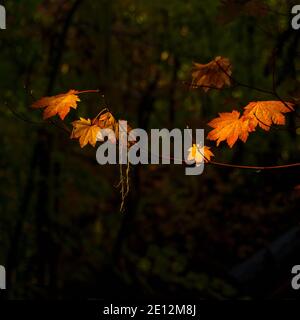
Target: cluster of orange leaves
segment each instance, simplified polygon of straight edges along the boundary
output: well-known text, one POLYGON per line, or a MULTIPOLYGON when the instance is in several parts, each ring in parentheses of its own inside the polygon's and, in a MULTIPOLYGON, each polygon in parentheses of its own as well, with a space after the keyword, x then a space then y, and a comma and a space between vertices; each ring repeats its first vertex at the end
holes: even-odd
MULTIPOLYGON (((109 111, 100 112, 93 120, 80 117, 80 119, 72 122, 73 129, 70 138, 79 139, 79 143, 82 148, 88 144, 89 144, 95 147, 97 141, 104 141, 103 135, 106 129, 111 131, 107 132, 108 138, 111 142, 115 143, 119 135, 119 123, 109 111)), ((44 97, 32 104, 32 107, 36 109, 44 108, 43 117, 45 120, 53 116, 58 115, 63 121, 69 112, 70 112, 71 108, 77 109, 77 104, 80 100, 78 96, 82 91, 71 90, 66 93, 50 97, 44 97)), ((208 146, 201 147, 198 145, 194 144, 190 149, 188 160, 194 160, 198 166, 203 161, 208 162, 213 155, 208 146)), ((128 124, 127 129, 128 135, 132 129, 128 124)), ((129 146, 135 142, 128 142, 129 146)))
MULTIPOLYGON (((71 134, 71 138, 79 139, 79 141, 81 148, 89 144, 95 147, 97 141, 104 141, 103 130, 107 130, 108 139, 115 144, 119 134, 119 126, 118 122, 110 112, 105 109, 101 112, 93 119, 87 119, 80 117, 80 119, 72 122, 73 129, 71 134)), ((69 112, 70 112, 71 108, 77 109, 77 104, 80 100, 78 96, 82 91, 71 90, 66 93, 50 97, 44 97, 32 104, 32 108, 44 108, 43 118, 47 119, 53 116, 58 115, 63 121, 69 112)), ((132 130, 130 126, 127 127, 128 133, 132 130)))
MULTIPOLYGON (((210 140, 216 141, 217 147, 221 141, 226 141, 230 148, 235 144, 238 139, 239 139, 245 143, 247 140, 250 133, 255 131, 257 126, 261 127, 264 130, 269 132, 271 125, 285 125, 285 113, 290 112, 294 110, 294 104, 289 102, 281 101, 255 101, 247 104, 244 108, 242 116, 238 111, 234 110, 230 112, 219 113, 219 117, 212 120, 207 124, 214 129, 208 133, 207 139, 210 140)), ((226 85, 230 85, 232 71, 229 59, 218 56, 212 61, 206 64, 195 63, 192 72, 192 87, 201 87, 206 92, 211 88, 221 89, 226 85)))
POLYGON ((241 140, 245 143, 249 135, 249 133, 254 131, 258 125, 266 131, 269 131, 272 124, 281 125, 285 125, 285 118, 284 114, 293 110, 293 104, 288 102, 276 101, 258 101, 254 102, 250 102, 246 107, 245 105, 243 114, 240 117, 240 112, 234 110, 231 112, 219 113, 219 117, 214 119, 207 124, 214 129, 210 131, 207 137, 210 140, 215 140, 218 146, 221 141, 226 141, 231 148, 239 138, 241 140))
MULTIPOLYGON (((285 125, 285 113, 289 112, 294 110, 294 104, 289 102, 281 101, 256 101, 248 103, 245 107, 242 114, 238 111, 219 113, 219 116, 207 124, 214 129, 208 133, 207 139, 215 141, 218 147, 221 141, 226 141, 231 149, 238 139, 245 143, 248 139, 249 133, 254 132, 258 126, 266 131, 270 130, 271 125, 285 125)), ((95 118, 91 119, 82 118, 72 122, 73 129, 71 134, 71 138, 79 139, 80 146, 83 147, 88 144, 95 146, 97 141, 104 141, 102 129, 109 130, 115 134, 107 136, 112 142, 116 142, 119 130, 119 123, 109 111, 103 110, 95 118)), ((227 85, 231 85, 231 76, 232 72, 230 60, 219 56, 207 64, 194 63, 192 71, 192 87, 201 88, 206 92, 211 88, 220 89, 227 85)), ((78 95, 86 91, 82 91, 71 90, 66 93, 50 97, 43 97, 32 105, 33 108, 44 108, 43 118, 47 119, 53 116, 58 115, 63 121, 72 108, 76 110, 77 104, 80 100, 78 95)), ((209 147, 194 144, 189 150, 188 161, 194 160, 198 166, 202 161, 209 162, 214 155, 209 147)), ((128 125, 128 133, 132 130, 128 125)))

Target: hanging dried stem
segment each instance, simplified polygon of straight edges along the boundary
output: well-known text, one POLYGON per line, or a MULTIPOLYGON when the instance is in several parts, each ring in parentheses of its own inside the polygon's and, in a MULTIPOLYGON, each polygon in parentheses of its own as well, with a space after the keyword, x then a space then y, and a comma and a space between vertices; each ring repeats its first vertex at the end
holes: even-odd
POLYGON ((130 164, 128 160, 127 162, 125 174, 125 176, 124 177, 123 170, 123 164, 121 164, 119 165, 120 169, 120 181, 118 185, 120 187, 121 199, 120 212, 123 213, 125 209, 125 204, 127 197, 129 193, 130 187, 129 179, 130 169, 130 164))

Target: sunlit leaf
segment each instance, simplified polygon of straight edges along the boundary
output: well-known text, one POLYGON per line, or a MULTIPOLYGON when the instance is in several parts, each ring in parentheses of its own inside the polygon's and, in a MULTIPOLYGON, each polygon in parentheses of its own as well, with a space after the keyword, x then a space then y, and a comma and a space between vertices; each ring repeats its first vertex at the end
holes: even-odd
POLYGON ((280 101, 258 101, 254 102, 250 102, 245 108, 244 115, 252 118, 252 122, 255 126, 259 125, 263 130, 269 131, 271 124, 281 125, 285 125, 285 118, 284 113, 290 112, 294 110, 292 103, 286 102, 284 103, 280 101))
POLYGON ((32 107, 35 108, 45 108, 43 115, 43 119, 47 119, 58 114, 61 119, 64 120, 64 119, 69 112, 71 108, 76 109, 77 107, 77 102, 80 101, 80 100, 77 94, 79 93, 79 92, 75 90, 71 90, 66 93, 54 96, 48 97, 44 97, 34 103, 33 103, 32 107))
POLYGON ((234 110, 230 113, 219 113, 219 117, 214 119, 207 124, 215 130, 210 131, 207 137, 210 140, 217 140, 217 146, 221 143, 219 142, 226 140, 229 147, 232 147, 238 139, 242 140, 244 143, 247 140, 249 133, 255 130, 255 127, 251 119, 244 116, 240 116, 240 112, 234 110))

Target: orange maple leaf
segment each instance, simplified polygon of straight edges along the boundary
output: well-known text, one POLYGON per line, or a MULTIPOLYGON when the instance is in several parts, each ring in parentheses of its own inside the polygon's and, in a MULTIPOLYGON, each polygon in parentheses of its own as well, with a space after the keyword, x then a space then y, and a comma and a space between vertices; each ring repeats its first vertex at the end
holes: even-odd
POLYGON ((190 147, 188 151, 189 151, 188 159, 186 160, 190 161, 194 160, 196 164, 196 166, 199 166, 203 161, 205 162, 209 162, 210 160, 214 155, 210 150, 210 147, 204 146, 202 147, 198 144, 193 144, 192 147, 190 147))
POLYGON ((202 87, 206 93, 211 87, 220 89, 226 85, 230 85, 230 77, 229 77, 232 73, 231 64, 228 58, 224 58, 219 56, 207 64, 193 63, 192 76, 192 87, 197 86, 202 87))
POLYGON ((79 142, 81 147, 82 148, 89 143, 90 144, 95 147, 96 142, 102 138, 98 135, 101 134, 100 130, 101 128, 96 124, 95 124, 89 119, 79 118, 81 119, 73 122, 72 121, 73 128, 72 135, 71 133, 71 138, 79 138, 79 142))
MULTIPOLYGON (((100 116, 95 118, 93 121, 94 124, 99 126, 102 130, 101 132, 105 135, 107 134, 108 136, 108 141, 109 139, 112 143, 116 143, 116 142, 119 138, 119 130, 120 132, 119 124, 113 115, 109 111, 104 113, 100 116), (106 131, 106 129, 110 129, 114 132, 114 136, 111 132, 106 131)), ((131 140, 135 140, 135 136, 131 133, 130 133, 132 130, 131 126, 127 123, 127 135, 131 137, 131 140)), ((135 142, 133 141, 128 141, 128 146, 132 146, 135 142)), ((124 130, 124 127, 120 129, 124 130)))
POLYGON ((280 101, 258 101, 254 102, 250 102, 245 108, 244 115, 247 117, 251 117, 255 128, 258 124, 263 130, 269 131, 272 124, 283 125, 285 124, 285 118, 284 113, 290 112, 294 110, 292 103, 286 102, 284 103, 280 101))
POLYGON ((54 96, 48 97, 44 97, 32 104, 33 109, 34 108, 45 108, 43 115, 43 119, 47 119, 57 114, 59 115, 62 120, 64 120, 64 119, 69 112, 71 107, 72 108, 76 109, 77 107, 77 102, 80 101, 80 100, 77 94, 79 93, 79 92, 75 90, 71 90, 66 93, 54 96))
POLYGON ((217 147, 220 142, 226 140, 230 148, 234 145, 238 138, 244 142, 247 140, 249 133, 255 130, 255 127, 252 122, 252 119, 244 116, 240 116, 240 112, 234 110, 230 113, 219 113, 219 117, 214 119, 207 124, 215 130, 210 131, 207 137, 210 140, 217 140, 217 147))
MULTIPOLYGON (((71 138, 79 138, 80 146, 83 147, 89 143, 94 147, 97 141, 101 142, 105 141, 104 137, 107 136, 110 141, 115 144, 119 138, 119 125, 114 117, 109 111, 103 114, 96 116, 93 120, 81 118, 79 120, 72 122, 73 128, 71 138)), ((128 124, 127 128, 128 136, 132 129, 128 124)), ((128 146, 132 145, 135 142, 128 142, 128 146)))

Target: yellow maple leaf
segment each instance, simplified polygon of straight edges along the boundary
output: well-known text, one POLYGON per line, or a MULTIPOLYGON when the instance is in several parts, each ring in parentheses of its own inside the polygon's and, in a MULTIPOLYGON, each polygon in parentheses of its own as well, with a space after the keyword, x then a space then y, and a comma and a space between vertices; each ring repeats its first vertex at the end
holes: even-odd
POLYGON ((204 146, 202 147, 198 144, 193 144, 189 149, 188 161, 192 161, 194 160, 196 164, 196 166, 200 166, 201 163, 205 162, 209 162, 210 160, 214 155, 210 150, 210 147, 204 146))
POLYGON ((211 87, 220 89, 226 85, 230 85, 230 77, 229 77, 232 73, 231 64, 228 58, 224 58, 219 56, 207 64, 193 63, 192 76, 192 86, 197 86, 202 87, 206 93, 211 87))
POLYGON ((234 109, 231 113, 219 113, 219 117, 214 119, 207 124, 215 130, 210 131, 207 137, 210 140, 217 140, 217 147, 220 142, 226 140, 230 148, 234 145, 238 138, 245 142, 247 140, 249 133, 255 130, 255 127, 252 122, 252 119, 244 116, 240 117, 240 113, 234 109))
POLYGON ((71 133, 71 138, 79 138, 79 142, 81 147, 82 148, 89 143, 90 144, 95 147, 97 140, 101 140, 101 137, 99 136, 100 130, 101 129, 98 125, 94 124, 90 119, 79 118, 81 119, 73 122, 72 121, 73 128, 72 135, 71 133))
POLYGON ((43 119, 47 119, 57 114, 59 115, 62 120, 64 120, 65 116, 69 113, 71 107, 72 108, 77 109, 77 102, 80 101, 80 100, 77 94, 79 93, 79 92, 75 90, 71 90, 66 93, 54 96, 48 97, 44 97, 32 104, 33 109, 34 108, 45 108, 43 115, 43 119))
POLYGON ((255 126, 259 125, 263 130, 269 131, 272 124, 283 125, 285 124, 285 118, 284 113, 290 112, 294 110, 293 108, 293 104, 288 102, 284 103, 280 101, 258 101, 254 102, 250 102, 245 108, 244 115, 252 118, 252 122, 255 126))

